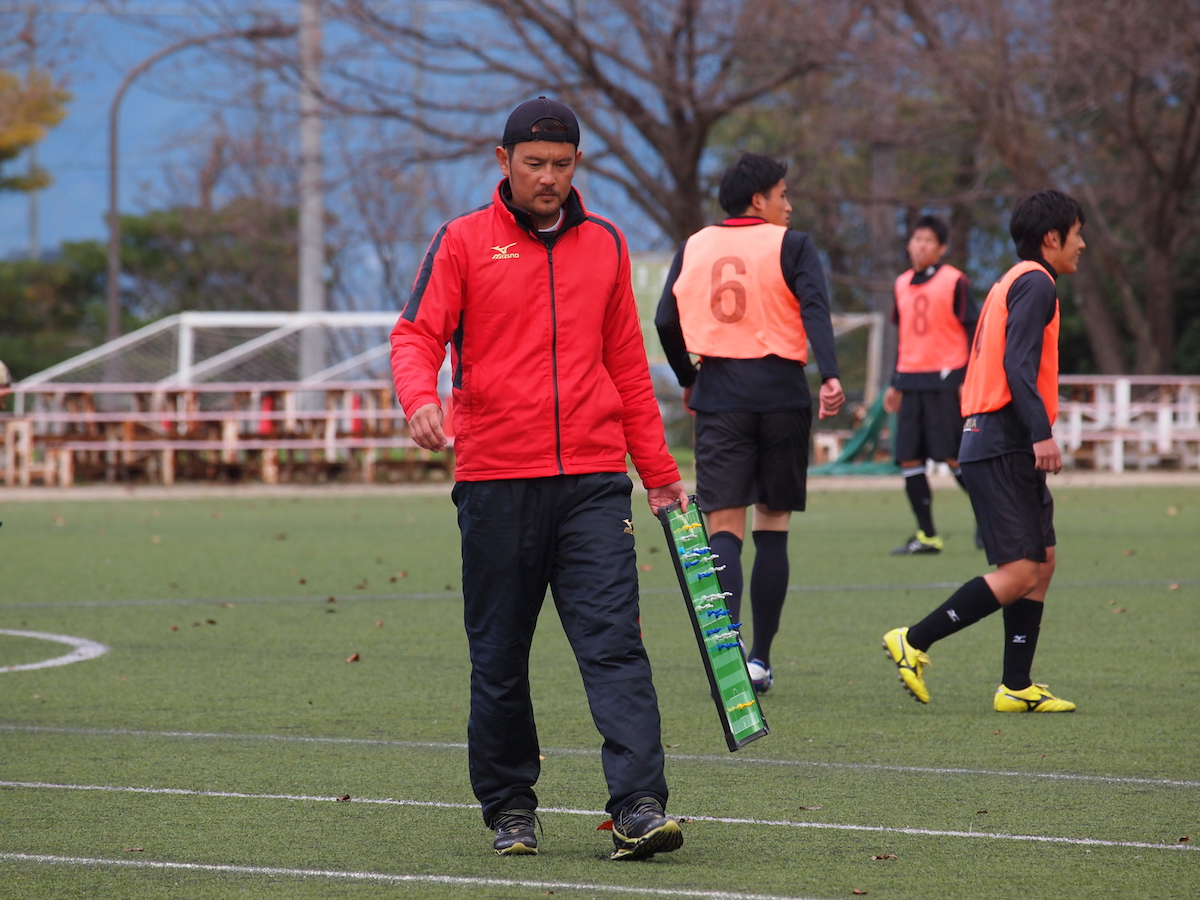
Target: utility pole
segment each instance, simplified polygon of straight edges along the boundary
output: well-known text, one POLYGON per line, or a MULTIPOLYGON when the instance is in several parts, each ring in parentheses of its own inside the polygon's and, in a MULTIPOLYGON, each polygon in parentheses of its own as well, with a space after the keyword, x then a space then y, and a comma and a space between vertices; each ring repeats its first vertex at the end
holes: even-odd
MULTIPOLYGON (((299 311, 304 312, 321 312, 325 310, 324 272, 325 266, 321 102, 320 97, 321 29, 319 0, 301 0, 299 41, 301 76, 300 103, 300 182, 299 311)), ((300 331, 299 378, 303 379, 325 368, 325 347, 322 332, 317 328, 307 328, 300 331)))
MULTIPOLYGON (((40 228, 39 189, 33 188, 28 191, 29 258, 34 262, 41 258, 40 238, 40 228)), ((32 84, 36 66, 37 39, 36 30, 36 8, 31 5, 27 11, 28 21, 21 35, 28 48, 27 69, 27 83, 32 84)), ((28 160, 28 175, 31 180, 38 175, 37 144, 30 144, 28 160)))

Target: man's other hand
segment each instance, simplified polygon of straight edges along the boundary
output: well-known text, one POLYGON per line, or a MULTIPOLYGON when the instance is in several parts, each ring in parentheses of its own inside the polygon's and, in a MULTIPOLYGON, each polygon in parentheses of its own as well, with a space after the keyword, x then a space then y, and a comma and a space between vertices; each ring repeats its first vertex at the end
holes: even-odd
POLYGON ((819 394, 820 407, 819 412, 819 418, 824 419, 836 415, 845 401, 845 396, 839 379, 835 377, 827 380, 822 383, 819 394))
POLYGON ((889 414, 896 413, 899 409, 902 397, 902 392, 890 386, 885 391, 883 402, 883 410, 889 414))
POLYGON ((433 451, 441 451, 447 448, 447 443, 443 427, 443 411, 439 404, 431 403, 418 408, 408 419, 410 434, 419 447, 433 451))
POLYGON ((1035 457, 1035 469, 1048 472, 1057 475, 1062 469, 1062 460, 1060 451, 1054 439, 1050 438, 1033 444, 1033 449, 1035 457))
POLYGON ((657 515, 658 510, 675 502, 679 502, 682 510, 686 511, 688 503, 688 496, 683 481, 678 481, 665 486, 648 489, 648 501, 652 512, 657 515))

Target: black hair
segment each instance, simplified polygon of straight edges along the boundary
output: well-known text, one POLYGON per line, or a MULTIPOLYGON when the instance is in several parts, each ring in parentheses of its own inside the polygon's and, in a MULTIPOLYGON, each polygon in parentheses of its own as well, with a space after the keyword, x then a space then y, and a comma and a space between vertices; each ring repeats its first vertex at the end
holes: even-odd
MULTIPOLYGON (((530 128, 533 133, 544 132, 559 134, 568 134, 568 129, 566 124, 556 118, 547 117, 535 121, 530 128)), ((517 143, 503 144, 503 148, 511 161, 513 149, 517 143)))
POLYGON ((787 165, 762 155, 747 153, 726 169, 721 178, 718 199, 721 207, 730 216, 741 216, 751 204, 754 194, 767 194, 786 175, 787 165))
POLYGON ((939 217, 932 215, 925 215, 920 217, 912 227, 909 234, 910 240, 917 230, 922 229, 929 229, 934 233, 940 245, 945 246, 948 242, 949 232, 949 228, 946 222, 939 217))
POLYGON ((1018 256, 1022 259, 1038 259, 1042 257, 1042 244, 1044 236, 1052 231, 1057 232, 1064 244, 1071 229, 1077 221, 1082 226, 1086 221, 1081 205, 1072 197, 1058 190, 1048 189, 1022 198, 1013 209, 1010 222, 1010 233, 1015 243, 1018 256))

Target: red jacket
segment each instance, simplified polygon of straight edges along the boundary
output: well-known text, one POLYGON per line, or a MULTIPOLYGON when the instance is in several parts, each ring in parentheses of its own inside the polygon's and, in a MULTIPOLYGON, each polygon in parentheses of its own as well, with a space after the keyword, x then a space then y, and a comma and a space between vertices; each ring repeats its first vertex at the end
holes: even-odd
POLYGON ((650 378, 630 276, 630 263, 623 234, 606 219, 587 213, 574 189, 567 200, 564 221, 551 248, 540 239, 529 215, 506 204, 507 181, 499 183, 491 204, 445 223, 431 242, 410 296, 391 335, 391 360, 399 402, 409 412, 438 401, 437 374, 451 343, 457 481, 477 481, 625 471, 628 451, 647 489, 678 481, 679 472, 666 447, 663 425, 650 378))

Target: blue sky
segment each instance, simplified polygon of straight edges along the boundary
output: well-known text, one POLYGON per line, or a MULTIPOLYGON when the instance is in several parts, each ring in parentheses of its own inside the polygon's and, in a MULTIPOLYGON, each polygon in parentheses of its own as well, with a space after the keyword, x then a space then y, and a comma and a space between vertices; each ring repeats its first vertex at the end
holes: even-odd
MULTIPOLYGON (((51 174, 55 183, 39 193, 40 245, 45 252, 67 240, 104 239, 108 184, 108 112, 117 88, 128 71, 171 40, 151 33, 121 17, 85 10, 85 3, 52 0, 43 6, 52 11, 38 20, 51 29, 72 28, 75 42, 71 61, 53 71, 56 76, 65 76, 72 97, 66 118, 37 146, 38 163, 51 174)), ((219 96, 208 102, 172 100, 172 61, 166 60, 137 79, 122 101, 119 127, 121 211, 140 212, 161 200, 164 164, 173 156, 182 159, 181 151, 171 148, 172 136, 198 128, 216 110, 219 96)), ((28 252, 30 237, 29 199, 22 194, 0 193, 0 258, 28 252)), ((133 4, 135 8, 156 7, 170 13, 181 9, 180 2, 133 4)), ((203 59, 201 51, 183 51, 175 62, 196 63, 203 59)), ((24 170, 24 156, 5 167, 11 174, 24 170)), ((170 24, 186 19, 176 13, 164 17, 170 24)))

